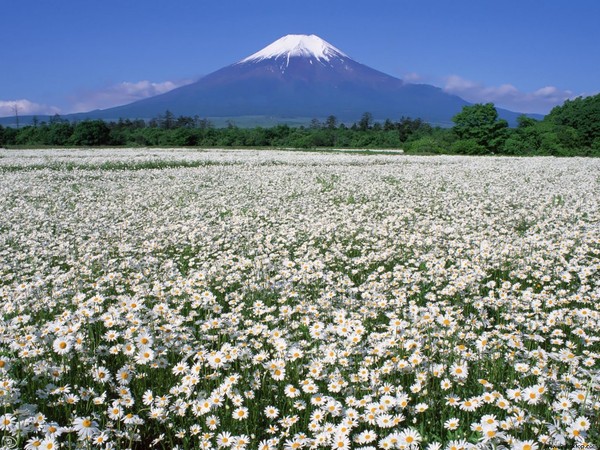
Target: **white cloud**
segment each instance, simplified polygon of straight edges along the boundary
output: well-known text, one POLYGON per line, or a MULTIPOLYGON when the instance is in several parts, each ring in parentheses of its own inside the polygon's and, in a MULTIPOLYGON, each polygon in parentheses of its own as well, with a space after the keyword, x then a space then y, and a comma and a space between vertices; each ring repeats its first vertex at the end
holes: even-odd
POLYGON ((415 72, 410 72, 405 74, 401 77, 403 81, 407 82, 408 83, 417 83, 423 81, 423 77, 419 74, 415 72))
POLYGON ((100 89, 92 91, 86 91, 78 94, 72 97, 72 103, 71 112, 85 112, 97 109, 103 109, 126 104, 149 97, 161 94, 191 82, 191 80, 153 82, 146 80, 135 82, 130 82, 126 81, 100 89))
POLYGON ((499 107, 519 112, 530 113, 536 113, 547 114, 554 106, 561 105, 566 99, 571 99, 583 94, 575 95, 571 90, 562 90, 554 86, 549 86, 543 87, 532 92, 526 92, 522 91, 510 84, 505 84, 498 86, 486 86, 480 83, 469 80, 456 75, 451 75, 445 79, 445 84, 443 88, 446 92, 457 95, 470 102, 477 103, 493 102, 497 107, 499 107))
POLYGON ((15 108, 18 115, 33 115, 37 114, 44 115, 52 115, 60 112, 60 109, 56 107, 43 104, 36 103, 26 99, 20 99, 16 100, 0 100, 0 117, 15 116, 15 108))

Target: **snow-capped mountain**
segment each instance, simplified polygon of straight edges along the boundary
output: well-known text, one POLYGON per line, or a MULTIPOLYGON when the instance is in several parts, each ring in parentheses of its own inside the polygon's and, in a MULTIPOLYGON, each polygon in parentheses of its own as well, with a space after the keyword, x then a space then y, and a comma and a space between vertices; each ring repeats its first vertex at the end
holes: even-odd
MULTIPOLYGON (((434 123, 451 124, 451 119, 467 102, 436 87, 422 84, 410 84, 357 62, 336 47, 315 35, 287 35, 266 46, 261 50, 235 63, 214 72, 191 84, 183 86, 166 93, 122 106, 78 115, 82 117, 111 119, 126 118, 152 118, 169 110, 176 115, 234 118, 241 116, 264 116, 286 118, 323 118, 333 114, 343 121, 357 121, 364 112, 370 112, 375 119, 389 118, 396 121, 402 116, 418 117, 434 123)), ((499 110, 500 115, 512 121, 518 114, 499 110)))
POLYGON ((315 35, 288 35, 281 38, 259 51, 240 61, 240 63, 256 62, 267 59, 284 59, 288 66, 290 58, 299 57, 310 58, 314 60, 328 62, 332 59, 337 58, 341 59, 349 57, 342 51, 315 35))

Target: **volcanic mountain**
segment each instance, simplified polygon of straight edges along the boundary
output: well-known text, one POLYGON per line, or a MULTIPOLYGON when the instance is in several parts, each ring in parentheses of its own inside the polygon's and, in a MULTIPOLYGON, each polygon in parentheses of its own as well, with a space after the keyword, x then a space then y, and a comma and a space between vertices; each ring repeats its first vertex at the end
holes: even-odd
MULTIPOLYGON (((469 103, 434 86, 423 84, 410 84, 355 61, 342 51, 315 35, 286 35, 252 55, 203 77, 197 81, 165 93, 122 106, 71 115, 74 119, 95 118, 115 120, 121 118, 136 118, 149 119, 170 111, 176 116, 180 115, 234 119, 241 116, 264 116, 283 119, 306 118, 324 118, 332 114, 342 121, 356 121, 367 111, 377 120, 388 118, 398 120, 401 116, 416 117, 435 124, 452 125, 451 118, 469 103)), ((498 110, 500 116, 514 123, 518 114, 503 110, 498 110)))

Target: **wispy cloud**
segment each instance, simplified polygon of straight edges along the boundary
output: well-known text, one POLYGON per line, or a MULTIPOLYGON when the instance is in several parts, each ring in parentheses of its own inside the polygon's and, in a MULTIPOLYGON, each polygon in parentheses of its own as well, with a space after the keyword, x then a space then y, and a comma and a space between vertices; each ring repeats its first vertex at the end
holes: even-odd
POLYGON ((422 82, 424 81, 424 77, 423 77, 419 74, 415 72, 408 72, 410 73, 406 73, 401 77, 403 81, 407 82, 408 83, 415 83, 422 82))
POLYGON ((37 114, 44 115, 52 115, 60 112, 60 109, 56 107, 43 104, 36 103, 26 99, 20 99, 16 100, 0 100, 0 117, 13 116, 17 113, 20 115, 33 115, 37 114))
POLYGON ((457 95, 470 102, 477 103, 493 102, 497 106, 516 111, 527 113, 537 113, 546 114, 555 106, 562 104, 565 100, 574 98, 582 94, 575 94, 569 90, 563 90, 553 86, 546 86, 531 92, 527 92, 520 90, 511 84, 503 84, 499 86, 486 86, 481 83, 475 82, 461 77, 457 75, 452 75, 445 78, 445 83, 443 88, 446 92, 457 95))
POLYGON ((176 88, 192 82, 192 80, 153 82, 146 80, 135 82, 130 82, 126 81, 99 89, 81 92, 71 98, 71 112, 83 112, 98 109, 103 109, 126 104, 139 100, 164 93, 176 88))

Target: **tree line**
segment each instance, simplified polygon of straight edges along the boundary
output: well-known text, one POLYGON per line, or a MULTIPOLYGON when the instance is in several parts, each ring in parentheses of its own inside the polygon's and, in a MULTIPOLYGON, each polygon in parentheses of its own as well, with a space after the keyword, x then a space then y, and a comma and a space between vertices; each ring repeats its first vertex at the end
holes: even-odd
POLYGON ((0 146, 190 146, 215 147, 341 148, 402 148, 408 153, 433 154, 445 153, 456 154, 502 154, 511 155, 600 156, 600 95, 565 101, 563 105, 555 107, 544 119, 539 121, 523 115, 518 118, 518 125, 511 129, 505 120, 499 118, 495 106, 491 103, 466 106, 453 119, 454 126, 450 128, 434 127, 418 118, 402 117, 398 120, 375 121, 370 113, 365 112, 357 122, 350 124, 341 123, 333 114, 324 120, 313 119, 309 125, 296 127, 281 125, 270 127, 240 128, 230 121, 226 127, 216 128, 207 118, 181 116, 175 117, 170 111, 149 121, 124 119, 113 122, 98 120, 86 120, 74 123, 55 116, 47 122, 35 122, 31 125, 19 128, 7 128, 0 126, 0 146))

